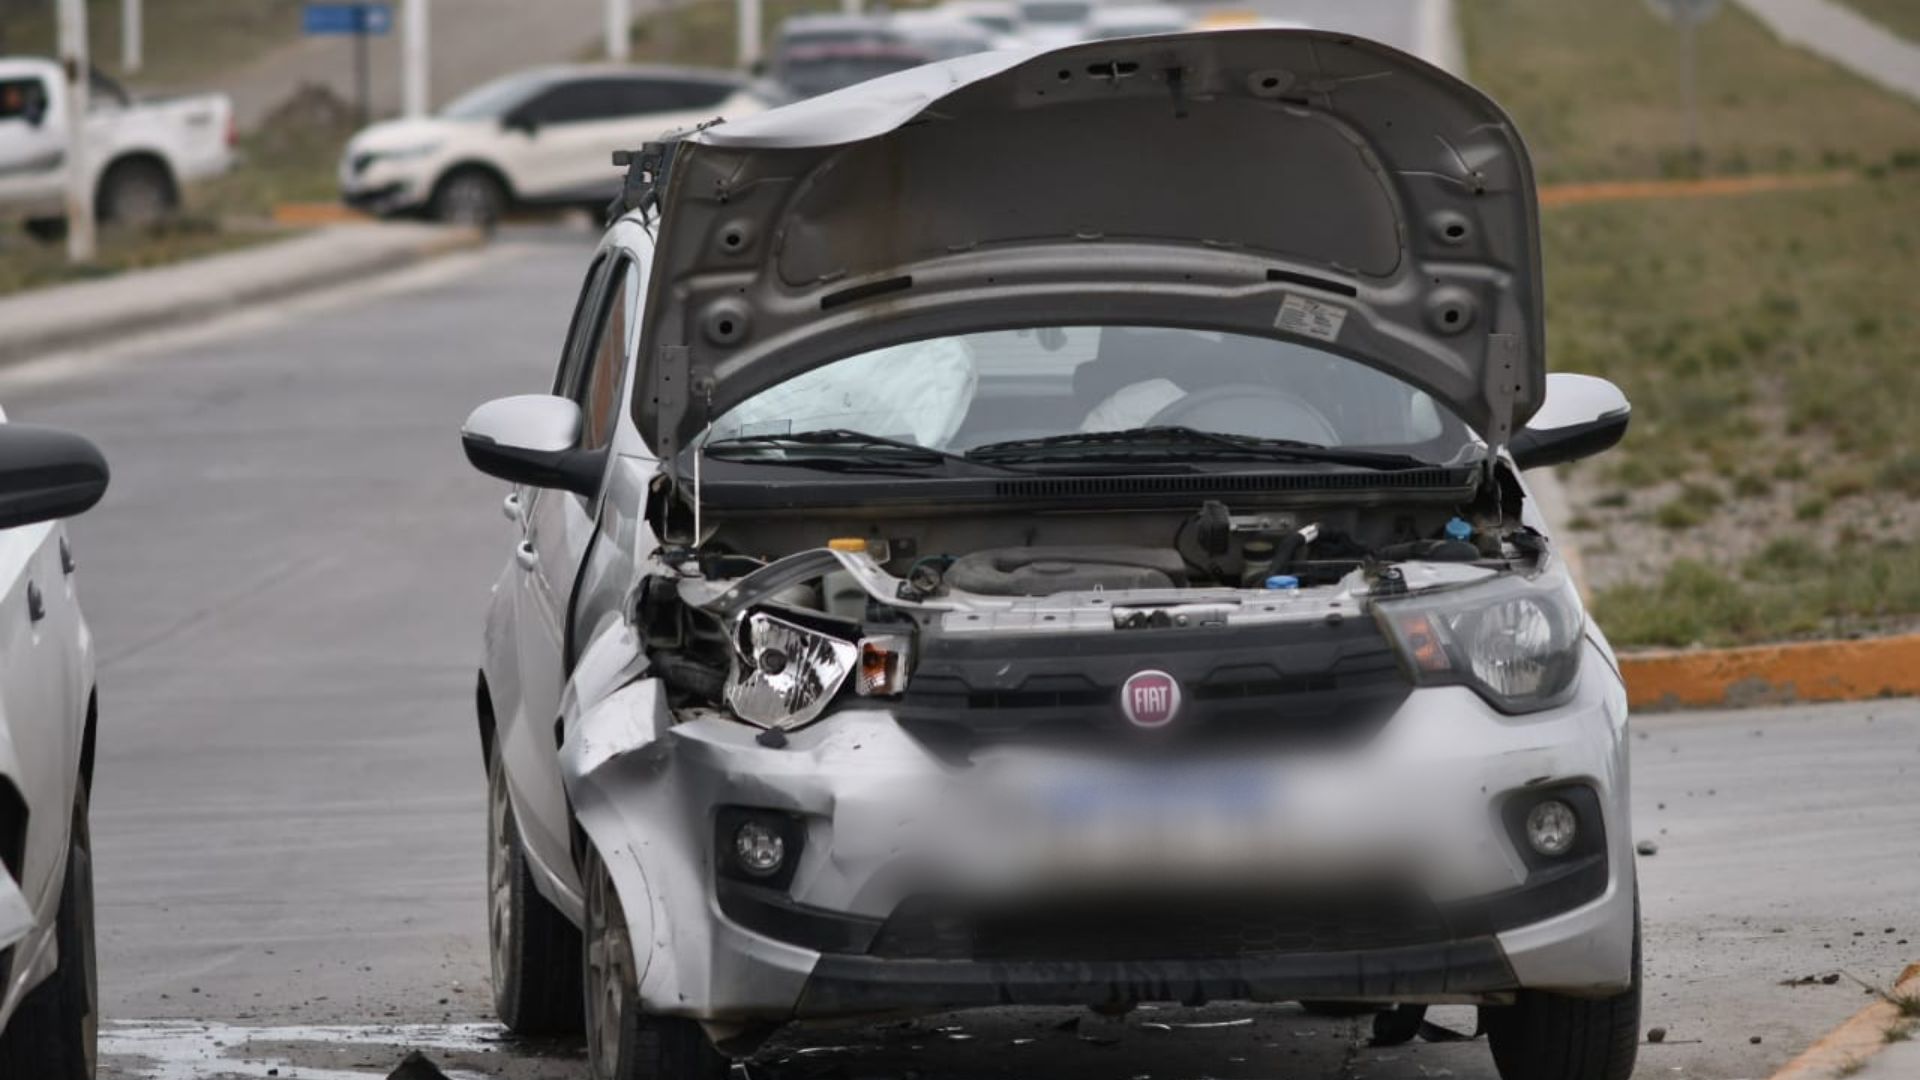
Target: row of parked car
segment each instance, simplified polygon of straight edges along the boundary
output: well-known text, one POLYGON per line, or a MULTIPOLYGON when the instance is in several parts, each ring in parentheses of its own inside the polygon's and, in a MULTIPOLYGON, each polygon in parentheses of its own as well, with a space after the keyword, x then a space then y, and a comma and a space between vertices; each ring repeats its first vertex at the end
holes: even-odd
MULTIPOLYGON (((1198 25, 1181 7, 1146 3, 1098 3, 1093 0, 954 0, 936 7, 861 15, 797 15, 782 24, 763 75, 685 68, 568 64, 519 72, 471 89, 433 116, 379 123, 357 134, 343 154, 338 175, 344 201, 380 215, 421 214, 444 220, 488 224, 517 207, 604 206, 617 192, 619 178, 608 162, 610 148, 638 146, 666 132, 721 116, 739 118, 783 102, 837 90, 880 75, 977 52, 1174 32, 1198 25)), ((85 157, 100 219, 138 227, 154 223, 178 205, 184 184, 223 173, 233 164, 233 109, 223 94, 143 100, 95 73, 84 156, 69 148, 65 89, 57 65, 47 58, 0 58, 0 215, 25 221, 36 234, 54 236, 62 224, 67 173, 76 157, 85 157)))
POLYGON ((920 65, 991 50, 1177 32, 1195 25, 1185 10, 1165 4, 1103 4, 1088 0, 954 0, 936 7, 861 15, 797 15, 782 23, 764 73, 635 66, 575 65, 522 72, 480 86, 433 116, 378 124, 356 136, 340 162, 340 187, 348 204, 382 215, 423 214, 439 219, 487 225, 511 209, 564 206, 605 207, 618 192, 620 176, 609 164, 610 149, 638 147, 672 130, 720 117, 740 118, 790 100, 811 97, 920 65))
POLYGON ((954 0, 938 7, 861 15, 816 15, 791 17, 784 23, 773 53, 773 76, 799 96, 813 96, 898 70, 983 51, 1031 45, 1049 47, 1082 41, 1175 32, 1189 28, 1190 20, 1185 10, 1165 4, 1102 4, 1087 0, 954 0))

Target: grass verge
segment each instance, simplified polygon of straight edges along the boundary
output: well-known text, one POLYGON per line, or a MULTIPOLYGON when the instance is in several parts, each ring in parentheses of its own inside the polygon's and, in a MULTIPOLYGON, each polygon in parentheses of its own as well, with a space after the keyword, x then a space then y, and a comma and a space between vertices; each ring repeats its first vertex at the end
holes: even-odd
MULTIPOLYGON (((147 5, 144 22, 144 69, 133 79, 137 85, 169 85, 194 83, 256 57, 274 46, 298 40, 303 0, 165 0, 147 5)), ((55 50, 55 4, 50 0, 0 0, 0 54, 52 55, 55 50)), ((110 73, 120 73, 122 0, 88 0, 88 40, 95 65, 110 73)))
POLYGON ((96 279, 131 270, 143 269, 233 250, 285 235, 263 230, 233 230, 201 215, 179 217, 155 229, 138 231, 102 229, 98 237, 96 262, 78 267, 67 261, 64 241, 40 242, 21 232, 10 231, 0 237, 0 295, 35 288, 96 279))
POLYGON ((1911 41, 1920 42, 1920 5, 1911 0, 1842 0, 1845 4, 1889 30, 1911 41))
MULTIPOLYGON (((1592 0, 1463 0, 1458 4, 1473 78, 1511 110, 1534 154, 1543 182, 1573 181, 1848 167, 1888 161, 1898 155, 1920 155, 1920 107, 1879 91, 1867 82, 1810 54, 1780 45, 1765 28, 1734 5, 1726 5, 1698 34, 1698 80, 1703 152, 1697 161, 1689 151, 1685 116, 1679 102, 1678 37, 1642 3, 1603 3, 1592 0)), ((1912 0, 1882 0, 1887 4, 1912 6, 1912 0)))
POLYGON ((1568 475, 1598 619, 1619 645, 1729 645, 1913 628, 1920 616, 1920 434, 1911 403, 1920 400, 1920 311, 1910 285, 1920 273, 1920 109, 1812 56, 1780 44, 1737 8, 1728 6, 1700 34, 1704 155, 1690 158, 1675 88, 1673 31, 1637 4, 1600 5, 1583 0, 1461 0, 1472 75, 1513 113, 1548 180, 1577 181, 1685 174, 1845 169, 1859 177, 1853 184, 1722 197, 1583 204, 1550 208, 1544 218, 1551 367, 1603 375, 1621 384, 1635 404, 1634 426, 1622 447, 1568 475))

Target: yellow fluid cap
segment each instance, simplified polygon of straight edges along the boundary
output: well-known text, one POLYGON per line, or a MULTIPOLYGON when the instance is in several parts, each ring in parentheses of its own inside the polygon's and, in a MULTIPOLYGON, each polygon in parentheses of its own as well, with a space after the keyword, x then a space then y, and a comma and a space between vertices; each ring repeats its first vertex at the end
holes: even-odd
POLYGON ((850 553, 865 552, 869 546, 866 538, 852 537, 831 538, 827 545, 830 550, 850 553))

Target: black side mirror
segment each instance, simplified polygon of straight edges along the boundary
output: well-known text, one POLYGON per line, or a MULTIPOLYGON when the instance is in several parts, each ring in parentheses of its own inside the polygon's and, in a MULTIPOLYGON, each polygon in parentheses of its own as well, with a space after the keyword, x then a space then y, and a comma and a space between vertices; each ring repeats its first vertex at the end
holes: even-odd
POLYGON ((0 424, 0 529, 78 515, 96 505, 108 486, 109 470, 102 453, 87 439, 69 432, 28 425, 0 424))
POLYGON ((579 407, 569 399, 547 395, 521 395, 493 400, 473 411, 461 432, 463 448, 470 463, 481 472, 514 483, 540 488, 565 490, 589 497, 596 494, 607 459, 605 453, 579 449, 583 421, 579 407))
POLYGON ((529 113, 521 112, 514 112, 506 115, 502 120, 502 127, 506 130, 519 132, 531 138, 536 135, 539 128, 539 121, 529 113))
POLYGON ((1548 375, 1546 400, 1524 428, 1514 434, 1507 447, 1517 465, 1521 470, 1564 464, 1600 453, 1617 444, 1628 429, 1631 413, 1630 405, 1622 390, 1605 379, 1578 374, 1558 373, 1548 375))

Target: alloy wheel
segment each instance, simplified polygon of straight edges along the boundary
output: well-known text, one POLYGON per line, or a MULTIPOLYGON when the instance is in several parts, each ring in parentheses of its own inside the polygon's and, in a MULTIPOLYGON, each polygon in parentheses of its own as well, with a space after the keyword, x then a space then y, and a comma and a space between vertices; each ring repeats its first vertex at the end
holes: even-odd
POLYGON ((513 860, 513 826, 511 804, 503 770, 496 756, 489 773, 488 908, 490 937, 490 968, 494 987, 505 986, 508 978, 507 963, 513 947, 514 919, 512 882, 513 860))
POLYGON ((632 1006, 629 994, 637 981, 632 970, 632 949, 627 925, 609 876, 596 862, 588 886, 586 999, 588 1050, 593 1077, 618 1077, 626 1015, 632 1006))

